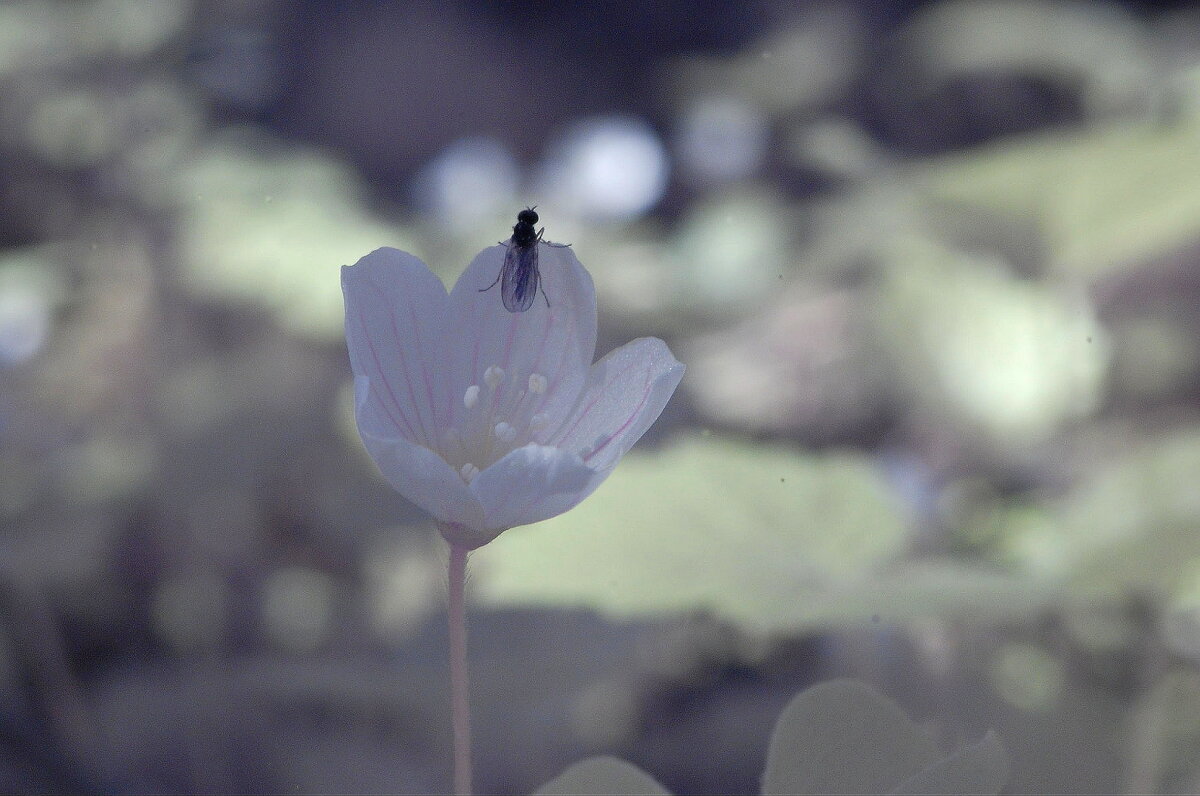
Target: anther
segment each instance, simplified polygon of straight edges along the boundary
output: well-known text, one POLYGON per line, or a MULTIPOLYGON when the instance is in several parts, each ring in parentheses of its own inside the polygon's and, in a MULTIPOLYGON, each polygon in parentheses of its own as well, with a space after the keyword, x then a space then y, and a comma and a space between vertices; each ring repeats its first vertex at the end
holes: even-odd
POLYGON ((515 440, 517 433, 516 429, 506 422, 502 422, 495 424, 494 431, 497 438, 506 443, 510 443, 515 440))
POLYGON ((478 467, 468 462, 461 467, 460 474, 465 481, 469 484, 478 475, 480 471, 478 467))
POLYGON ((474 408, 478 402, 480 393, 480 386, 472 384, 466 390, 463 399, 463 401, 465 408, 470 409, 474 408))
POLYGON ((542 394, 547 390, 548 384, 548 380, 544 375, 537 373, 531 373, 528 379, 528 388, 531 393, 538 394, 542 394))
POLYGON ((494 389, 502 383, 505 377, 505 371, 498 366, 492 365, 487 368, 484 375, 484 380, 489 388, 494 389))

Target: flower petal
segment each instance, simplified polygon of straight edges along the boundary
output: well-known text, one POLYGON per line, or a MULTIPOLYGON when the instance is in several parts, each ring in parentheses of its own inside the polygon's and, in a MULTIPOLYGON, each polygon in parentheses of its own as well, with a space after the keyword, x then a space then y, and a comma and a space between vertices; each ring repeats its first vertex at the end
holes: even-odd
POLYGON ((449 298, 440 280, 415 256, 390 248, 381 248, 360 259, 356 265, 342 267, 342 283, 346 307, 346 337, 354 375, 369 379, 369 392, 364 399, 372 406, 364 432, 383 438, 400 437, 427 447, 436 447, 438 430, 444 424, 449 389, 439 372, 445 344, 449 298))
POLYGON ((550 440, 550 444, 579 454, 585 464, 597 471, 608 471, 633 446, 660 414, 683 376, 684 366, 675 359, 664 342, 656 338, 639 338, 617 349, 592 366, 586 385, 570 418, 560 426, 550 440))
POLYGON ((555 425, 574 405, 594 355, 597 324, 595 290, 590 276, 569 248, 542 244, 538 246, 542 290, 526 312, 512 313, 503 308, 499 285, 484 291, 499 275, 506 249, 503 245, 486 248, 468 266, 451 292, 452 329, 447 368, 452 387, 454 422, 463 417, 462 395, 471 384, 482 384, 485 371, 493 364, 504 370, 507 380, 497 394, 497 416, 501 416, 525 394, 529 376, 536 373, 547 378, 544 392, 525 396, 528 413, 544 412, 555 425))
POLYGON ((540 521, 557 515, 573 507, 587 495, 586 489, 595 474, 592 468, 585 466, 577 455, 560 449, 532 444, 513 451, 479 474, 471 483, 471 488, 482 506, 487 528, 495 531, 493 536, 508 528, 540 521))
POLYGON ((435 452, 401 438, 380 438, 359 426, 360 434, 368 451, 387 481, 405 498, 441 522, 457 523, 470 527, 480 527, 484 525, 482 508, 460 475, 435 452))

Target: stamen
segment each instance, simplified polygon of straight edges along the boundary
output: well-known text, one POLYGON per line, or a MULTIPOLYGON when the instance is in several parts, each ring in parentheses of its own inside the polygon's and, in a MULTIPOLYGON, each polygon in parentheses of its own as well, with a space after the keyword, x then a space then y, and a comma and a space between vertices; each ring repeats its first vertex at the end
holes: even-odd
POLYGON ((516 429, 508 423, 503 421, 495 425, 494 431, 497 438, 506 443, 510 443, 515 440, 517 433, 516 429))
POLYGON ((492 365, 487 368, 484 375, 484 380, 488 387, 494 390, 498 386, 502 383, 506 375, 504 370, 498 366, 492 365))
POLYGON ((480 386, 472 384, 466 390, 463 398, 463 402, 466 409, 473 409, 478 402, 480 393, 480 386))
POLYGON ((540 412, 533 415, 530 419, 529 427, 533 431, 539 431, 545 428, 549 422, 549 418, 548 413, 540 412))
POLYGON ((531 373, 528 379, 528 388, 531 393, 538 394, 543 394, 547 390, 548 384, 548 380, 544 375, 537 373, 531 373))
POLYGON ((460 472, 463 479, 469 484, 480 472, 479 468, 468 462, 461 467, 460 472))

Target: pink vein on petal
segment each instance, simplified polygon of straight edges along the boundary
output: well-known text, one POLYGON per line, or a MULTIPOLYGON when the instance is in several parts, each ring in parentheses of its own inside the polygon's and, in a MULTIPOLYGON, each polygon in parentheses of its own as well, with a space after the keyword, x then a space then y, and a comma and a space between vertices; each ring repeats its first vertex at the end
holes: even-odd
MULTIPOLYGON (((413 335, 416 341, 418 352, 422 359, 420 371, 430 409, 433 414, 432 420, 435 430, 439 426, 438 417, 438 406, 434 399, 428 364, 425 360, 425 347, 422 343, 420 335, 420 327, 415 316, 415 311, 411 303, 408 305, 413 331, 413 335)), ((427 442, 432 443, 436 442, 427 432, 427 442)))
POLYGON ((406 428, 411 439, 416 442, 416 435, 414 427, 397 398, 390 382, 387 378, 382 376, 384 372, 374 341, 367 329, 365 322, 359 313, 360 326, 377 369, 381 375, 382 389, 388 395, 395 410, 400 415, 399 420, 391 409, 387 408, 385 403, 385 410, 389 418, 398 431, 402 431, 402 426, 406 428))
POLYGON ((596 393, 592 400, 576 418, 571 427, 561 434, 560 438, 564 439, 572 433, 596 405, 600 400, 607 388, 607 384, 611 384, 615 382, 625 373, 636 366, 637 362, 631 362, 625 368, 618 372, 604 384, 598 386, 596 393))
POLYGON ((638 416, 645 405, 650 393, 649 386, 649 372, 647 372, 647 377, 643 386, 643 395, 640 401, 633 411, 621 425, 613 432, 608 437, 603 444, 581 457, 585 463, 587 462, 595 455, 606 448, 611 442, 619 437, 632 423, 634 419, 638 416))
MULTIPOLYGON (((401 360, 403 382, 406 386, 420 426, 423 437, 423 441, 427 446, 433 441, 426 427, 425 421, 420 410, 420 406, 416 399, 415 393, 410 375, 411 371, 403 346, 398 346, 398 354, 401 360)), ((394 311, 388 311, 389 319, 393 333, 397 341, 403 339, 398 328, 394 311)))
POLYGON ((510 367, 513 343, 514 343, 519 323, 520 314, 511 312, 508 327, 508 334, 506 340, 503 354, 501 360, 501 367, 508 371, 510 367))
MULTIPOLYGON (((553 326, 554 317, 552 309, 546 314, 537 354, 530 368, 531 373, 541 373, 545 375, 540 368, 547 343, 550 338, 550 332, 553 326)), ((540 411, 544 406, 547 396, 552 393, 550 385, 554 382, 552 373, 546 389, 536 403, 535 412, 540 411)))
MULTIPOLYGON (((573 345, 564 345, 559 348, 558 359, 549 381, 548 388, 541 398, 537 407, 537 411, 542 411, 551 397, 556 394, 558 387, 562 380, 565 360, 570 349, 574 347, 573 345)), ((577 342, 574 333, 568 343, 573 344, 577 342)))
POLYGON ((477 334, 473 339, 472 344, 472 360, 471 369, 468 375, 468 387, 472 384, 477 384, 476 380, 479 373, 479 359, 481 340, 477 334))
POLYGON ((541 341, 531 367, 531 372, 540 372, 539 368, 549 336, 550 329, 553 321, 553 316, 552 311, 546 313, 542 332, 540 338, 541 341))
MULTIPOLYGON (((497 366, 506 372, 505 378, 510 380, 514 378, 516 374, 512 373, 510 363, 512 346, 516 335, 520 314, 511 312, 508 324, 508 333, 503 353, 497 366)), ((511 381, 502 389, 497 389, 492 391, 490 406, 491 411, 495 412, 502 394, 507 396, 512 388, 511 381)))

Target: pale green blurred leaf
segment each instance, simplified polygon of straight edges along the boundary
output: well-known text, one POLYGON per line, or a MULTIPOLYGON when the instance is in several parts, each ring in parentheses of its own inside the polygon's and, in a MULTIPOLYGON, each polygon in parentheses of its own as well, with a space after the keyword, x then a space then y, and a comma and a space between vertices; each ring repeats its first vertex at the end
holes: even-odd
POLYGON ((711 312, 729 313, 759 301, 770 292, 778 288, 780 274, 794 270, 789 249, 789 222, 782 198, 763 191, 742 190, 733 192, 697 206, 683 223, 668 255, 675 263, 676 280, 674 294, 685 306, 711 312))
POLYGON ((864 683, 850 680, 834 680, 810 688, 793 699, 780 715, 770 742, 762 793, 766 796, 777 794, 837 794, 884 793, 936 762, 939 753, 931 738, 910 721, 899 706, 864 683))
POLYGON ((71 501, 81 503, 95 503, 135 494, 151 481, 159 465, 158 452, 152 440, 139 436, 102 433, 93 436, 85 442, 63 451, 61 470, 63 491, 71 501))
POLYGON ((1186 574, 1200 562, 1200 492, 1195 485, 1200 469, 1200 429, 1193 428, 1140 446, 1108 461, 1071 491, 1056 507, 1057 522, 1015 526, 1010 546, 1018 560, 1024 558, 1026 566, 1086 592, 1113 596, 1134 594, 1164 599, 1186 584, 1186 574))
POLYGON ((804 237, 803 266, 806 274, 823 276, 830 275, 842 281, 854 282, 854 276, 861 273, 864 262, 886 261, 895 241, 909 237, 930 235, 930 219, 927 204, 907 180, 899 179, 891 171, 873 172, 872 177, 849 191, 821 197, 805 204, 803 211, 809 220, 804 237))
POLYGON ((193 0, 72 0, 68 3, 49 0, 6 0, 0 7, 0 75, 56 67, 93 58, 139 58, 149 55, 167 43, 185 28, 193 14, 193 0))
POLYGON ((1060 592, 1051 585, 991 568, 947 559, 930 559, 903 562, 860 583, 846 584, 844 594, 830 593, 823 598, 832 604, 825 607, 826 618, 835 618, 839 607, 844 613, 842 621, 851 622, 865 615, 879 618, 880 622, 894 624, 920 618, 964 619, 978 623, 1008 623, 1032 617, 1057 601, 1060 592))
POLYGON ((881 340, 891 348, 902 385, 929 414, 956 421, 967 429, 982 431, 996 444, 1019 446, 1044 439, 1067 421, 1088 415, 1100 402, 1108 360, 1108 346, 1087 299, 1079 295, 1062 295, 1041 284, 1016 277, 1000 261, 951 249, 923 237, 907 236, 895 240, 887 253, 876 308, 881 340))
POLYGON ((1180 793, 1194 792, 1197 763, 1196 749, 1200 747, 1200 674, 1193 668, 1176 667, 1164 673, 1137 701, 1127 718, 1133 747, 1131 751, 1131 783, 1134 792, 1180 793))
POLYGON ((535 796, 567 796, 574 794, 581 796, 602 796, 606 794, 628 794, 632 796, 658 796, 670 793, 655 780, 636 766, 614 757, 601 756, 588 759, 572 765, 561 774, 535 791, 535 796))
POLYGON ((687 55, 671 65, 665 98, 732 95, 773 115, 786 116, 811 107, 832 102, 840 91, 854 78, 856 57, 862 46, 860 27, 855 24, 852 13, 834 5, 809 7, 792 17, 794 23, 752 43, 736 57, 687 55))
POLYGON ((34 102, 24 119, 26 144, 29 149, 56 166, 67 168, 90 166, 116 153, 121 145, 121 120, 111 112, 110 102, 99 90, 70 89, 49 92, 34 102))
POLYGON ((180 200, 184 206, 182 237, 185 250, 187 284, 199 293, 271 308, 286 327, 304 333, 332 338, 340 336, 344 317, 338 268, 386 244, 412 250, 401 231, 373 218, 360 199, 361 182, 348 167, 310 150, 273 149, 270 142, 241 134, 227 136, 201 152, 179 177, 180 200))
POLYGON ((758 627, 788 627, 814 613, 804 593, 872 569, 900 553, 908 537, 896 503, 866 457, 845 452, 810 458, 781 448, 710 438, 684 440, 663 451, 628 456, 598 493, 573 511, 544 523, 507 532, 474 558, 481 596, 496 603, 540 603, 589 606, 621 617, 703 609, 758 627))
POLYGON ((193 13, 193 0, 89 0, 65 4, 73 12, 69 18, 69 28, 77 39, 78 46, 89 52, 126 57, 139 57, 151 53, 180 33, 191 20, 193 13))
POLYGON ((1047 595, 1014 577, 947 562, 927 562, 893 565, 909 540, 900 508, 868 458, 846 452, 807 456, 783 448, 712 438, 682 440, 663 451, 628 456, 598 493, 569 513, 539 525, 509 530, 472 559, 479 598, 492 604, 583 606, 620 618, 705 610, 750 629, 791 631, 834 625, 897 622, 920 616, 969 616, 985 619, 1027 615, 1045 603, 1047 595))
POLYGON ((67 53, 60 52, 55 45, 61 44, 63 23, 51 4, 45 0, 23 0, 23 2, 8 2, 0 5, 0 75, 8 77, 10 73, 32 66, 40 66, 45 62, 54 63, 67 58, 67 53))
POLYGON ((1150 44, 1136 18, 1115 3, 1095 3, 1082 0, 1025 0, 1009 3, 992 0, 953 0, 928 5, 916 13, 898 36, 903 47, 920 62, 920 72, 928 81, 943 83, 965 76, 1010 72, 1079 87, 1082 102, 1097 113, 1124 108, 1143 98, 1156 66, 1150 44))
POLYGON ((0 296, 18 292, 37 294, 46 305, 57 306, 69 297, 68 282, 61 263, 62 256, 54 246, 10 249, 0 257, 0 296))
POLYGON ((1162 637, 1169 648, 1195 661, 1200 661, 1200 557, 1194 557, 1183 569, 1180 575, 1178 584, 1161 617, 1162 637))
POLYGON ((991 658, 988 675, 993 689, 1005 701, 1023 711, 1048 713, 1059 706, 1067 680, 1066 673, 1060 660, 1039 645, 1021 642, 1011 642, 1002 646, 991 658))
POLYGON ((915 172, 917 182, 937 198, 976 205, 1037 222, 1044 232, 1051 266, 1091 278, 1169 254, 1200 238, 1200 117, 1183 117, 1169 122, 1119 123, 1080 132, 1052 134, 1017 140, 931 162, 915 172))
POLYGON ((939 761, 895 788, 893 794, 957 794, 964 796, 975 794, 982 796, 1001 793, 1009 774, 1009 761, 1007 752, 995 731, 990 731, 977 743, 967 745, 939 761))
POLYGON ((812 687, 794 698, 781 714, 771 740, 763 787, 763 795, 786 794, 937 793, 998 793, 1007 779, 1007 756, 995 733, 989 733, 982 741, 943 758, 930 737, 906 716, 899 706, 864 683, 851 680, 835 680, 812 687))

